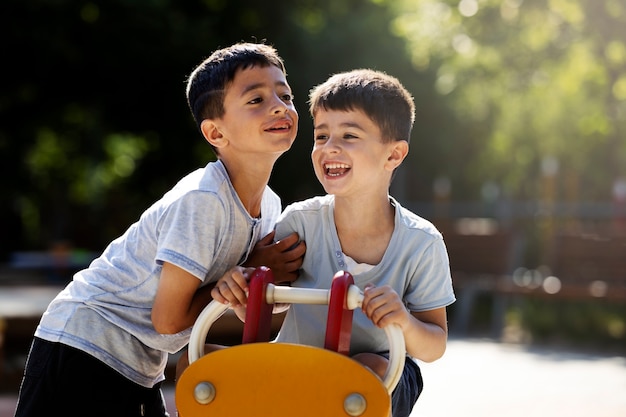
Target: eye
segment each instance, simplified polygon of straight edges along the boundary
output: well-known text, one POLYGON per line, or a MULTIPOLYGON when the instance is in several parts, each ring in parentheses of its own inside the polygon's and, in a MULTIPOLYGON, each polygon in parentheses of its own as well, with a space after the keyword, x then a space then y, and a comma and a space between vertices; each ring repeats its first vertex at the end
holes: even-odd
POLYGON ((315 138, 315 141, 324 141, 328 139, 328 136, 325 134, 323 134, 319 133, 321 134, 316 134, 314 138, 315 138))
POLYGON ((345 133, 343 136, 344 139, 357 139, 358 137, 358 136, 351 133, 345 133))
POLYGON ((282 100, 286 102, 292 102, 294 98, 294 96, 290 93, 286 93, 281 96, 282 100))

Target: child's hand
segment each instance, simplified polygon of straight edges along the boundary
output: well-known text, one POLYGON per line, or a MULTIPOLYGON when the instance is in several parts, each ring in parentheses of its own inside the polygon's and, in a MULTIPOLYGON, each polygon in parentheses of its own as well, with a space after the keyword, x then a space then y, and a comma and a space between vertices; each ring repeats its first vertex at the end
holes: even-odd
POLYGON ((275 232, 273 230, 256 244, 244 265, 254 267, 265 266, 271 269, 274 276, 274 282, 277 284, 291 282, 295 281, 298 277, 298 271, 302 264, 306 249, 306 245, 303 241, 299 241, 299 237, 297 233, 293 233, 278 242, 273 241, 275 232))
POLYGON ((211 291, 211 295, 213 299, 223 304, 230 304, 233 308, 238 307, 245 306, 247 302, 248 288, 248 280, 255 268, 248 268, 237 266, 226 272, 216 283, 214 287, 211 291))
POLYGON ((377 327, 382 328, 392 324, 397 324, 403 329, 409 325, 411 315, 405 306, 400 296, 388 285, 377 287, 368 283, 364 290, 364 297, 362 305, 362 311, 377 327))

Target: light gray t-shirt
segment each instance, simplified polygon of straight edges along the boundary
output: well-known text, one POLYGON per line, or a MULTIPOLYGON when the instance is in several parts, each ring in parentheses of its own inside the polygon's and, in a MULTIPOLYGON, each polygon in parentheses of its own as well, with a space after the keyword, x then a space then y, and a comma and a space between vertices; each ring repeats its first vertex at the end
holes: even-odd
MULTIPOLYGON (((390 196, 390 201, 395 207, 395 227, 387 249, 380 263, 367 271, 352 276, 356 284, 362 291, 369 282, 378 286, 390 285, 402 298, 410 311, 426 311, 450 305, 455 301, 446 249, 441 235, 433 224, 405 209, 390 196)), ((292 204, 285 209, 276 226, 276 240, 280 239, 295 231, 307 245, 307 249, 299 278, 291 285, 295 287, 329 289, 334 275, 339 269, 349 272, 338 238, 334 221, 334 195, 325 195, 292 204)), ((276 341, 324 347, 328 305, 291 304, 276 341)), ((378 328, 357 308, 353 316, 353 329, 351 337, 351 354, 366 352, 381 352, 390 350, 385 331, 378 328)))
POLYGON ((261 207, 262 219, 254 219, 246 211, 236 193, 220 160, 189 174, 141 215, 140 219, 120 237, 111 242, 100 257, 94 260, 88 268, 75 274, 73 280, 51 303, 42 318, 35 335, 46 340, 63 343, 84 351, 103 361, 131 380, 143 386, 150 387, 163 380, 168 354, 177 352, 188 343, 191 328, 172 336, 156 333, 151 320, 151 310, 158 285, 163 262, 174 264, 196 276, 204 285, 216 281, 229 269, 243 262, 257 241, 271 231, 281 210, 280 198, 267 186, 264 193, 261 207))

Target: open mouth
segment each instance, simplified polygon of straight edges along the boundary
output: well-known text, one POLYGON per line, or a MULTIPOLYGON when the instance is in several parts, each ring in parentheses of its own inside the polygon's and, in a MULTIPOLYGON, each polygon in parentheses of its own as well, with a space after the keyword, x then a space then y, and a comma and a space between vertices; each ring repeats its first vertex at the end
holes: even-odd
POLYGON ((343 175, 348 171, 350 170, 350 166, 346 164, 338 163, 331 163, 327 164, 324 164, 324 170, 326 175, 332 177, 337 177, 343 175))
POLYGON ((282 121, 273 125, 267 129, 266 130, 266 131, 277 132, 281 132, 288 131, 291 129, 291 125, 292 124, 287 121, 282 121))

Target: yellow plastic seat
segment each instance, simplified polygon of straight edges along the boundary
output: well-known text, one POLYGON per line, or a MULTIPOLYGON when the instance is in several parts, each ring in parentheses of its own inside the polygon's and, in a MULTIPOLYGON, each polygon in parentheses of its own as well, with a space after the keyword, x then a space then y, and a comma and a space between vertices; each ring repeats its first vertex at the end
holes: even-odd
POLYGON ((232 347, 207 354, 190 365, 181 376, 176 386, 176 406, 181 417, 219 416, 246 417, 328 417, 343 416, 388 417, 391 409, 389 394, 379 378, 356 361, 336 352, 308 346, 277 343, 251 343, 232 347), (206 404, 201 404, 213 395, 206 404))
POLYGON ((392 414, 390 394, 400 378, 404 364, 405 354, 404 340, 400 328, 395 325, 385 327, 390 344, 390 359, 388 368, 382 380, 368 369, 348 356, 352 311, 360 305, 364 296, 353 283, 352 275, 341 270, 334 276, 331 290, 278 287, 273 285, 273 276, 268 268, 260 267, 253 273, 249 284, 250 288, 242 344, 202 355, 210 326, 225 312, 228 306, 212 301, 201 313, 192 329, 188 350, 189 364, 177 382, 175 396, 179 417, 221 416, 236 417, 388 417, 392 414), (269 326, 273 303, 291 303, 329 304, 325 348, 283 343, 269 343, 269 326))

